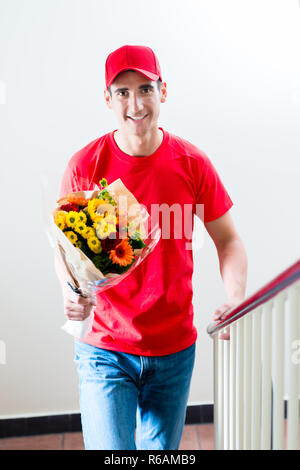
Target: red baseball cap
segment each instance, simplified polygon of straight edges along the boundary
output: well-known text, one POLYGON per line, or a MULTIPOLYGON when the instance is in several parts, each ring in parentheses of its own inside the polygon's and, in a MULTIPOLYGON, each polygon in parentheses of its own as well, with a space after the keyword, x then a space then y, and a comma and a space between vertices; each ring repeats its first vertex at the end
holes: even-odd
POLYGON ((161 71, 159 62, 155 54, 151 48, 146 46, 124 45, 108 55, 105 65, 105 75, 106 89, 110 86, 118 74, 123 71, 131 69, 137 71, 153 81, 157 81, 160 77, 161 81, 161 71))

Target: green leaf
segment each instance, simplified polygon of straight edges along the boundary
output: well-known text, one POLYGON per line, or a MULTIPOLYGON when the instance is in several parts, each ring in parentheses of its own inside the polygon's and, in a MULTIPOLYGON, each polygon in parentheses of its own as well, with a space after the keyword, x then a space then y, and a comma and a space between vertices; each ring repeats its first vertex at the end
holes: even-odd
POLYGON ((146 247, 146 244, 140 239, 131 239, 130 237, 129 242, 133 249, 138 249, 146 247))

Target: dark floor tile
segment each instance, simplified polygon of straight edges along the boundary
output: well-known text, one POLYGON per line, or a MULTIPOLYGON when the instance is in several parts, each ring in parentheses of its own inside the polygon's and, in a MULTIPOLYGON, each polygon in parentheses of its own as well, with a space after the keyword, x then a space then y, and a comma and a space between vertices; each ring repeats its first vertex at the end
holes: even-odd
MULTIPOLYGON (((52 434, 32 436, 8 438, 0 439, 0 450, 84 450, 84 446, 83 437, 81 432, 69 432, 71 433, 57 434, 52 434)), ((185 425, 184 428, 179 450, 212 450, 214 447, 214 434, 213 425, 199 425, 193 424, 191 425, 185 425)))
POLYGON ((200 442, 199 437, 197 431, 197 425, 193 424, 194 425, 185 425, 184 428, 179 450, 199 450, 200 448, 200 442))
POLYGON ((74 432, 70 433, 65 433, 64 436, 63 450, 84 450, 84 446, 83 437, 81 432, 74 432))
POLYGON ((197 425, 197 432, 200 439, 200 445, 202 450, 213 450, 214 448, 214 425, 212 424, 200 424, 202 425, 197 425))
POLYGON ((63 434, 50 434, 48 435, 43 435, 22 437, 12 438, 5 438, 0 440, 0 450, 62 450, 63 434))

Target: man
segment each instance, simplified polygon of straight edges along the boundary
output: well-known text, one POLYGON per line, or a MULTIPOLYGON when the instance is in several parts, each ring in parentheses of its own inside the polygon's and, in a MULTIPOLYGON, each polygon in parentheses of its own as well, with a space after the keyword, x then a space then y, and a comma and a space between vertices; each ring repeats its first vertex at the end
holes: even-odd
MULTIPOLYGON (((94 310, 93 328, 82 341, 75 340, 75 355, 80 381, 80 403, 85 449, 178 449, 183 429, 190 384, 194 363, 197 332, 193 324, 192 287, 193 260, 191 250, 187 248, 187 236, 175 237, 175 224, 172 220, 169 236, 161 238, 154 250, 134 271, 115 287, 97 295, 97 302, 76 296, 66 284, 63 272, 57 261, 57 272, 63 287, 66 316, 72 320, 83 320, 94 310)), ((234 226, 229 210, 233 204, 215 169, 206 154, 187 141, 170 133, 158 126, 160 106, 167 99, 167 84, 163 81, 159 61, 149 47, 124 45, 107 57, 105 70, 106 86, 104 93, 105 103, 115 114, 120 128, 91 142, 72 157, 64 174, 60 196, 72 191, 93 189, 103 176, 110 184, 119 177, 140 203, 146 206, 151 216, 153 207, 191 207, 191 215, 197 214, 196 205, 204 205, 203 222, 216 247, 220 263, 220 269, 228 297, 227 302, 217 309, 214 320, 223 318, 226 311, 244 300, 246 282, 247 260, 243 244, 234 226)))

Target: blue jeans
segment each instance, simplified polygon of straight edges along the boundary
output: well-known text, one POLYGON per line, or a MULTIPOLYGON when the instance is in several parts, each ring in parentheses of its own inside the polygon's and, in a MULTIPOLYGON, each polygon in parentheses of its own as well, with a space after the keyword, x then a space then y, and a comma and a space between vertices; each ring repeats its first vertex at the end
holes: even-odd
POLYGON ((75 362, 77 366, 79 377, 81 419, 85 448, 87 450, 138 450, 142 449, 161 450, 175 450, 179 447, 185 421, 186 410, 195 356, 195 344, 179 352, 163 356, 142 356, 102 349, 84 343, 75 339, 75 362))

